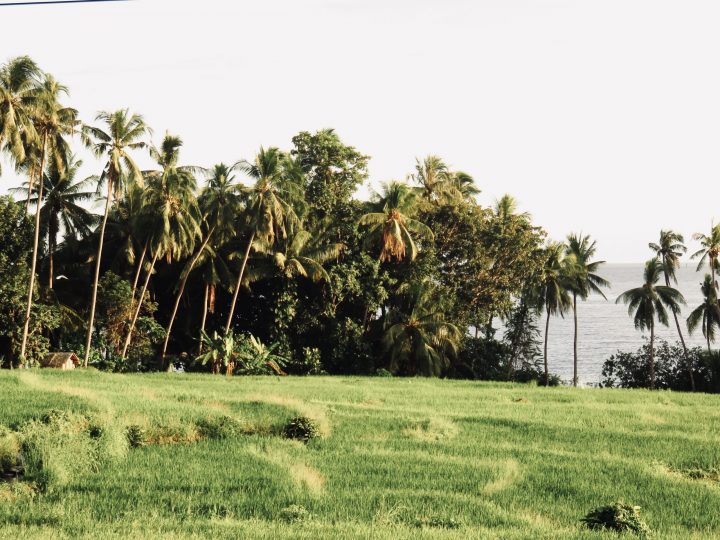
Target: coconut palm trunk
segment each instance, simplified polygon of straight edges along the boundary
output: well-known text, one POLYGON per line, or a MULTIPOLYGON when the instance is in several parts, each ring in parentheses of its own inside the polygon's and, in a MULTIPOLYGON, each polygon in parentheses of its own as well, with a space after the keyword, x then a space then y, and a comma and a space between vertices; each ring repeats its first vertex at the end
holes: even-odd
POLYGON ((37 264, 39 242, 40 224, 40 216, 43 192, 43 172, 45 165, 48 136, 46 131, 43 137, 39 177, 39 185, 36 208, 33 253, 28 289, 28 297, 26 309, 20 353, 20 359, 24 362, 29 331, 29 325, 33 301, 33 295, 35 283, 35 275, 37 264))
POLYGON ((123 360, 126 358, 127 351, 131 342, 134 329, 142 307, 144 299, 154 267, 158 258, 157 252, 153 257, 151 264, 144 281, 142 289, 140 293, 130 326, 127 333, 123 347, 121 356, 123 360))
POLYGON ((577 388, 578 380, 578 330, 577 307, 577 293, 573 293, 573 307, 574 329, 573 354, 574 352, 573 375, 573 386, 577 388))
POLYGON ((544 351, 544 371, 545 385, 547 386, 549 383, 549 378, 548 355, 548 337, 549 331, 550 313, 550 309, 548 308, 545 328, 544 351))
POLYGON ((84 361, 83 362, 84 367, 88 366, 89 359, 91 348, 92 337, 96 308, 97 296, 97 292, 100 274, 102 252, 107 221, 112 203, 113 187, 113 182, 112 178, 108 178, 107 193, 107 198, 103 220, 101 224, 98 248, 96 259, 92 297, 91 302, 90 315, 88 323, 84 361))
POLYGON ((655 389, 655 374, 654 351, 654 340, 655 336, 654 327, 654 320, 650 326, 650 385, 650 389, 655 389))
POLYGON ((56 249, 57 243, 58 225, 55 216, 49 216, 49 221, 48 228, 49 226, 48 243, 48 264, 49 268, 48 281, 48 285, 49 289, 53 289, 54 277, 54 256, 56 249))
POLYGON ((133 302, 134 302, 136 292, 139 281, 139 279, 146 254, 148 246, 148 242, 146 241, 143 248, 136 270, 134 278, 131 297, 133 302))
POLYGON ((214 228, 209 231, 207 236, 200 248, 192 259, 187 271, 183 277, 177 294, 176 299, 166 333, 161 355, 161 367, 164 367, 168 344, 181 299, 182 298, 187 281, 191 273, 210 240, 214 231, 214 228))
POLYGON ((230 329, 236 306, 239 292, 249 256, 250 251, 255 237, 255 232, 253 231, 248 242, 238 277, 237 283, 234 292, 230 310, 225 329, 225 334, 227 335, 230 329))
POLYGON ((209 294, 210 289, 210 285, 206 283, 205 289, 203 305, 203 310, 201 322, 200 335, 199 343, 198 348, 198 355, 202 354, 203 346, 202 336, 203 336, 205 329, 206 322, 208 310, 209 294))
MULTIPOLYGON (((673 310, 673 316, 677 331, 683 348, 685 360, 689 373, 691 385, 691 390, 695 393, 696 387, 694 377, 694 368, 688 354, 688 350, 681 329, 677 313, 673 310)), ((665 270, 664 274, 666 286, 670 288, 670 279, 667 270, 665 270)), ((667 263, 664 256, 663 259, 663 268, 667 268, 667 263)))

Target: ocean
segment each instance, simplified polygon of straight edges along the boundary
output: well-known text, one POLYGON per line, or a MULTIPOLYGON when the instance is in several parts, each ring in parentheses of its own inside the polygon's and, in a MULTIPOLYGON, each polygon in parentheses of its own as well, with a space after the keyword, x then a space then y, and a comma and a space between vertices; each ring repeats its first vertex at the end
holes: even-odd
MULTIPOLYGON (((638 349, 644 342, 643 333, 635 329, 633 320, 629 315, 625 304, 615 304, 617 297, 626 290, 640 286, 643 281, 644 264, 604 264, 597 273, 612 283, 611 287, 605 290, 606 300, 599 295, 593 295, 583 302, 578 301, 578 374, 581 384, 592 384, 600 382, 603 362, 617 350, 628 351, 638 349)), ((571 313, 563 317, 552 317, 550 323, 548 349, 549 370, 560 375, 563 380, 571 381, 573 372, 573 319, 571 313)), ((681 265, 677 272, 678 285, 674 285, 684 296, 686 301, 680 322, 687 345, 707 347, 699 327, 693 336, 688 336, 685 320, 689 313, 703 301, 700 287, 707 269, 696 272, 697 263, 689 262, 681 265)), ((656 326, 656 337, 673 342, 679 340, 674 321, 670 316, 669 327, 656 326)), ((545 318, 539 321, 538 327, 544 331, 545 318)))

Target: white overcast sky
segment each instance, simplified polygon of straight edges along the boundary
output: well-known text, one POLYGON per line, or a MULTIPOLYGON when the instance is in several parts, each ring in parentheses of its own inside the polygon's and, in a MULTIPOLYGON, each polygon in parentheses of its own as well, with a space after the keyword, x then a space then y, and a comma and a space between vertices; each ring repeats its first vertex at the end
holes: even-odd
MULTIPOLYGON (((601 256, 611 262, 636 262, 648 258, 647 242, 655 240, 661 227, 674 228, 687 235, 706 230, 719 217, 717 188, 720 177, 720 2, 693 0, 307 0, 198 1, 136 0, 128 2, 27 7, 0 7, 0 63, 16 55, 28 54, 71 89, 70 101, 89 123, 97 111, 128 107, 143 114, 154 129, 157 141, 167 129, 184 137, 184 162, 205 165, 252 156, 261 144, 286 148, 297 131, 334 127, 345 141, 371 156, 371 183, 406 176, 417 157, 436 152, 454 167, 473 174, 482 190, 481 202, 488 204, 507 191, 555 238, 562 239, 569 231, 584 231, 598 239, 601 256)), ((4 167, 0 193, 18 181, 4 167)), ((88 175, 100 166, 88 159, 88 175)))

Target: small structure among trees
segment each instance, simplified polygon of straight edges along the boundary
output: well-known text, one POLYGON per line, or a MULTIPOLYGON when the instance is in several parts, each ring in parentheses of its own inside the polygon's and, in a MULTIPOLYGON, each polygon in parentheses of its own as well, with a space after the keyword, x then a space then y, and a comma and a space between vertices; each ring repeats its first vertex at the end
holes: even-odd
POLYGON ((52 368, 66 370, 71 370, 80 365, 80 360, 75 353, 56 352, 47 354, 40 362, 40 366, 43 368, 52 368))

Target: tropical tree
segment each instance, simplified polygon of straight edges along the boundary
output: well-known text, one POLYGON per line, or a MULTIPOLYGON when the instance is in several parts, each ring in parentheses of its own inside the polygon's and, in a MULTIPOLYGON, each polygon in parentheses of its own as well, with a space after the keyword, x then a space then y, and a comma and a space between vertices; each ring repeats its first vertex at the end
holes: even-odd
MULTIPOLYGON (((37 100, 38 88, 41 78, 41 72, 33 60, 26 56, 22 56, 11 60, 0 67, 0 150, 4 150, 17 165, 26 161, 26 148, 28 143, 37 143, 38 137, 33 120, 37 100)), ((35 178, 31 175, 30 182, 34 182, 35 178)), ((28 190, 33 191, 32 183, 28 190)), ((26 207, 29 209, 29 200, 26 207)))
POLYGON ((91 351, 93 330, 105 229, 114 197, 121 198, 123 194, 124 183, 136 183, 142 186, 143 180, 141 171, 131 155, 131 151, 142 149, 146 147, 144 140, 151 132, 140 115, 130 114, 126 108, 115 112, 100 112, 96 117, 96 121, 101 123, 101 127, 83 126, 82 133, 84 141, 98 158, 105 158, 106 162, 98 179, 98 188, 106 183, 106 191, 105 211, 100 227, 90 310, 87 331, 84 361, 84 365, 87 366, 91 351))
POLYGON ((242 226, 247 231, 248 237, 236 283, 225 329, 226 334, 230 329, 236 308, 239 291, 241 287, 251 249, 269 249, 274 245, 277 238, 286 239, 288 227, 297 224, 298 218, 292 204, 298 202, 302 197, 301 172, 292 160, 275 147, 266 149, 261 148, 253 162, 242 161, 237 164, 238 169, 255 181, 255 185, 249 192, 242 226))
POLYGON ((575 262, 574 257, 565 255, 565 246, 557 242, 551 242, 545 248, 545 260, 541 275, 537 285, 537 290, 531 295, 537 300, 537 307, 539 311, 545 310, 546 318, 544 341, 544 373, 545 385, 549 384, 548 347, 549 325, 550 317, 554 315, 564 316, 571 308, 572 302, 569 292, 572 273, 575 262))
POLYGON ((598 294, 607 299, 601 288, 610 286, 609 282, 596 273, 598 269, 606 261, 592 261, 596 251, 596 243, 587 235, 570 234, 567 239, 566 254, 570 259, 571 264, 568 287, 572 295, 572 307, 574 322, 574 332, 573 351, 574 355, 573 386, 577 386, 578 380, 578 329, 577 302, 578 298, 586 300, 591 293, 598 294))
MULTIPOLYGON (((45 74, 38 89, 32 113, 32 123, 38 136, 39 146, 31 145, 32 150, 25 151, 25 162, 20 166, 30 170, 36 170, 39 178, 36 205, 33 253, 29 278, 27 308, 20 353, 22 359, 25 354, 34 292, 39 245, 41 206, 44 194, 44 172, 48 158, 59 170, 64 171, 67 165, 66 160, 70 153, 66 137, 73 134, 78 126, 77 110, 63 106, 60 102, 61 97, 68 94, 67 88, 59 83, 49 74, 45 74), (37 157, 40 163, 35 167, 37 157)), ((32 193, 32 180, 28 189, 32 193)))
POLYGON ((691 255, 691 260, 700 257, 697 268, 698 272, 707 261, 711 272, 712 285, 717 290, 716 271, 719 266, 718 258, 720 255, 720 224, 712 226, 709 234, 696 233, 692 236, 694 240, 700 241, 701 249, 691 255))
POLYGON ((450 193, 462 200, 473 200, 474 196, 478 195, 481 191, 475 184, 474 178, 468 173, 461 171, 455 171, 451 173, 450 184, 450 193))
POLYGON ((439 376, 449 365, 450 359, 456 356, 462 333, 455 325, 445 320, 444 314, 437 309, 437 299, 433 298, 431 284, 427 281, 406 285, 401 288, 401 302, 387 314, 382 342, 385 350, 389 357, 389 369, 393 372, 401 371, 410 374, 418 374, 426 376, 439 376))
POLYGON ((680 313, 680 305, 685 303, 684 297, 677 289, 664 285, 657 285, 663 270, 663 263, 657 258, 653 258, 646 263, 643 276, 645 281, 641 286, 624 292, 617 298, 616 303, 623 302, 628 305, 628 314, 634 318, 635 329, 650 331, 650 356, 649 360, 650 374, 650 387, 655 388, 654 342, 655 334, 655 320, 668 327, 668 318, 667 309, 676 313, 680 313))
POLYGON ((420 196, 426 203, 439 204, 445 200, 449 194, 452 175, 449 168, 439 156, 433 155, 429 155, 421 161, 416 159, 415 173, 409 174, 408 179, 417 184, 420 196))
POLYGON ((368 227, 366 242, 380 246, 380 252, 379 261, 384 262, 391 260, 402 261, 410 250, 410 260, 414 262, 418 252, 413 233, 417 234, 429 240, 434 238, 432 231, 423 223, 411 217, 416 211, 416 193, 405 184, 397 182, 383 183, 381 194, 375 194, 372 206, 375 212, 364 214, 359 221, 359 225, 368 227))
MULTIPOLYGON (((48 287, 52 290, 54 282, 54 257, 58 244, 58 236, 62 229, 65 237, 82 238, 89 236, 92 228, 96 221, 95 216, 80 204, 93 199, 95 191, 85 191, 89 183, 89 179, 76 181, 77 174, 83 163, 73 155, 67 158, 67 165, 64 170, 60 170, 56 162, 52 161, 44 174, 43 182, 44 186, 44 198, 40 214, 41 235, 47 238, 48 274, 48 287)), ((29 192, 30 188, 29 184, 15 191, 23 193, 29 192)), ((30 204, 37 204, 37 193, 29 197, 30 204)))
MULTIPOLYGON (((121 355, 124 359, 131 341, 136 322, 139 316, 151 276, 158 258, 163 255, 169 264, 193 252, 196 239, 201 235, 199 210, 195 196, 197 184, 194 174, 200 171, 198 167, 178 165, 179 153, 183 143, 179 137, 166 134, 160 149, 153 147, 149 151, 161 169, 145 172, 146 188, 144 194, 144 201, 149 250, 152 254, 152 259, 129 326, 121 355)), ((176 306, 169 322, 166 337, 171 331, 177 310, 176 306)))
POLYGON ((687 319, 688 331, 692 333, 700 326, 707 343, 708 352, 711 352, 711 342, 715 341, 717 329, 720 329, 720 306, 718 303, 717 290, 712 284, 712 277, 706 273, 704 281, 701 285, 701 289, 704 299, 701 305, 700 305, 692 311, 687 319))

